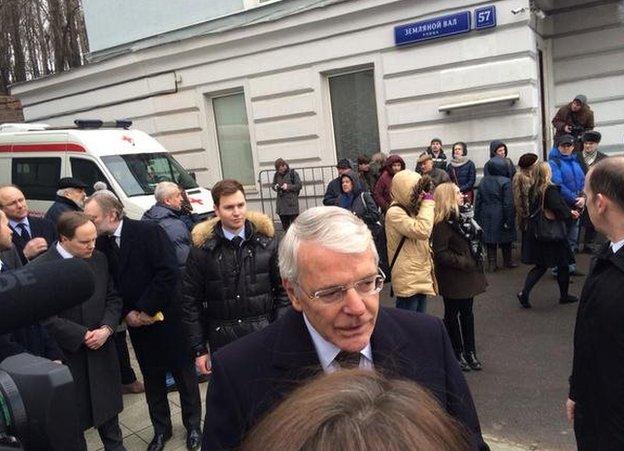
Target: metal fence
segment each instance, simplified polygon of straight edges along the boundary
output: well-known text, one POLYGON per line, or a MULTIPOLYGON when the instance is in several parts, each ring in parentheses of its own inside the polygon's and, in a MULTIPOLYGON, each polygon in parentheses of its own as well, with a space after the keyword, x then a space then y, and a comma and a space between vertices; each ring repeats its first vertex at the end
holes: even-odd
MULTIPOLYGON (((299 174, 302 184, 302 188, 299 194, 299 202, 300 212, 309 208, 322 205, 322 200, 328 183, 339 175, 335 166, 315 166, 311 167, 290 168, 299 174)), ((260 189, 260 198, 262 211, 275 221, 279 219, 276 212, 276 203, 277 193, 272 189, 274 175, 276 171, 273 169, 259 171, 258 178, 258 182, 260 189)))

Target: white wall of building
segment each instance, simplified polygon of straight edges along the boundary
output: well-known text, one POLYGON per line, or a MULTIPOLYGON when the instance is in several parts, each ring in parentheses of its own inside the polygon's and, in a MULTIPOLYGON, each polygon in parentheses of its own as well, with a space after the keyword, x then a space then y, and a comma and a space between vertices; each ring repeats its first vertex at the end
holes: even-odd
POLYGON ((622 151, 624 142, 624 2, 620 1, 600 4, 594 1, 585 7, 582 1, 575 0, 556 5, 560 11, 552 16, 551 34, 554 81, 554 102, 551 118, 559 107, 568 103, 578 94, 585 94, 595 115, 596 129, 603 134, 601 149, 610 152, 622 151), (571 10, 561 9, 563 6, 578 6, 571 10))
POLYGON ((470 155, 480 167, 489 158, 488 143, 494 139, 507 140, 512 159, 527 151, 541 152, 541 127, 535 35, 529 26, 529 15, 511 14, 511 10, 528 6, 528 0, 504 0, 486 3, 475 0, 441 0, 434 2, 387 0, 344 1, 327 8, 310 10, 280 20, 150 48, 113 58, 53 77, 13 87, 13 93, 23 102, 26 119, 61 125, 71 123, 76 117, 131 118, 137 127, 153 135, 189 169, 197 172, 199 182, 209 187, 222 177, 210 96, 244 90, 255 171, 272 168, 274 159, 282 155, 295 167, 336 163, 327 75, 355 68, 369 67, 374 69, 381 150, 406 156, 411 166, 432 137, 440 137, 446 144, 458 140, 467 141, 470 155), (394 46, 393 26, 495 3, 499 22, 495 28, 398 48, 394 46), (502 104, 446 114, 437 110, 443 105, 517 94, 521 99, 513 105, 502 104))

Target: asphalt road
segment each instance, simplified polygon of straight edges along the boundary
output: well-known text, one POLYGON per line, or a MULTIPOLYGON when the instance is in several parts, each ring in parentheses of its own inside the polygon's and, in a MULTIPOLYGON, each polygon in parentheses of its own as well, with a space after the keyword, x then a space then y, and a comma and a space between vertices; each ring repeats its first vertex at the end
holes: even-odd
MULTIPOLYGON (((567 397, 568 377, 571 369, 574 324, 578 304, 558 305, 558 290, 555 278, 548 272, 535 287, 531 296, 532 309, 526 310, 521 308, 515 296, 522 286, 529 267, 522 265, 514 270, 501 270, 488 275, 489 286, 487 292, 477 297, 475 303, 475 321, 477 353, 484 366, 483 371, 465 373, 473 395, 484 434, 504 442, 517 445, 519 449, 568 450, 576 448, 573 430, 565 417, 564 403, 567 397)), ((442 298, 429 298, 428 312, 441 318, 443 314, 442 298)), ((585 277, 573 277, 569 292, 579 296, 585 277)), ((589 255, 578 255, 578 268, 586 274, 589 266, 589 255)), ((393 305, 385 287, 381 297, 383 305, 393 305)))

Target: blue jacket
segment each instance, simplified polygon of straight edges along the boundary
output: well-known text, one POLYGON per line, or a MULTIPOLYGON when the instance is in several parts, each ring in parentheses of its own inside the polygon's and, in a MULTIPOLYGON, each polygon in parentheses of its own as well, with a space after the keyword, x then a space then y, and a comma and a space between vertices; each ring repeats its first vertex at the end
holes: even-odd
POLYGON ((567 204, 571 206, 576 202, 576 198, 581 194, 584 188, 585 175, 581 165, 576 154, 572 154, 567 156, 561 154, 558 148, 553 147, 549 153, 548 160, 552 173, 552 180, 553 184, 560 186, 562 195, 567 204))
POLYGON ((163 229, 173 244, 175 249, 178 265, 180 269, 184 269, 190 251, 191 243, 191 239, 190 232, 185 223, 180 217, 181 213, 161 204, 157 203, 144 213, 141 220, 151 220, 157 222, 163 229))
POLYGON ((474 162, 470 160, 466 160, 463 164, 456 166, 451 162, 448 165, 446 171, 447 171, 452 182, 459 186, 461 192, 464 193, 473 189, 476 181, 476 170, 474 162))

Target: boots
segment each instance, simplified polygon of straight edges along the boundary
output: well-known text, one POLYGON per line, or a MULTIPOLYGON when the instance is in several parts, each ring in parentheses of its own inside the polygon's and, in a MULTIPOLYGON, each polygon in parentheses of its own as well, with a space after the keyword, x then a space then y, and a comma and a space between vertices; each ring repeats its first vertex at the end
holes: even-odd
POLYGON ((464 358, 467 363, 471 369, 475 371, 479 371, 483 368, 481 363, 476 357, 475 353, 471 351, 472 352, 465 352, 464 354, 464 358))
POLYGON ((488 244, 487 247, 487 262, 486 271, 489 272, 495 272, 497 269, 497 249, 496 245, 488 244))
POLYGON ((501 244, 501 248, 503 256, 504 266, 507 268, 514 268, 519 267, 517 263, 513 262, 512 257, 512 247, 511 243, 501 244))
POLYGON ((459 356, 457 357, 459 365, 462 371, 467 372, 471 370, 471 367, 469 363, 466 359, 464 353, 459 353, 459 356))

